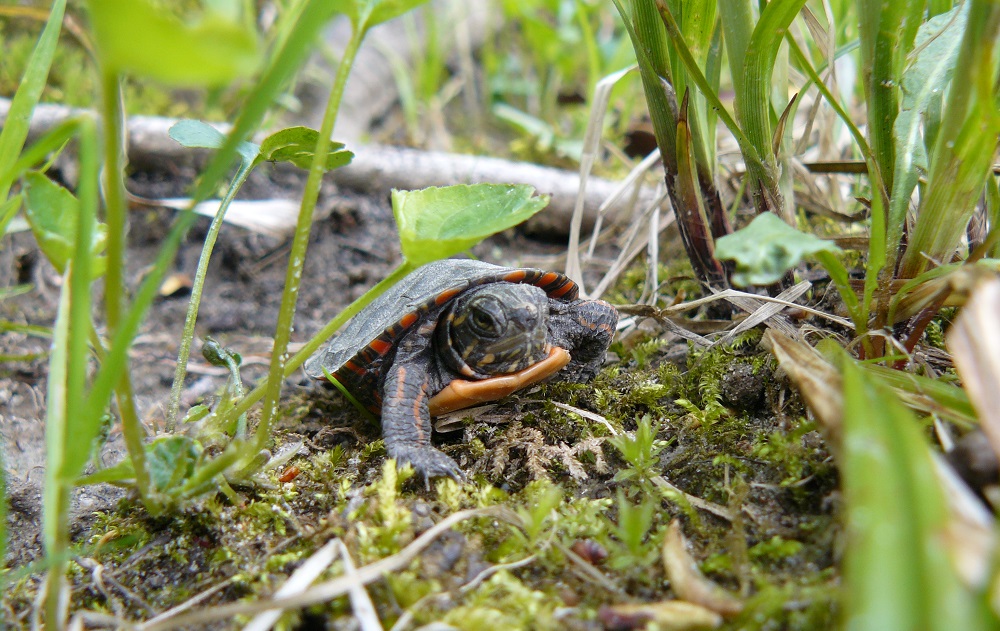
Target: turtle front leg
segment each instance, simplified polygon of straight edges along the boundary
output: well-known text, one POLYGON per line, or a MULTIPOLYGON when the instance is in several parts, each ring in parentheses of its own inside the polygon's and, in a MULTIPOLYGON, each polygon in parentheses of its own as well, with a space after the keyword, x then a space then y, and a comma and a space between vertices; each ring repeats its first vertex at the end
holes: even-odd
POLYGON ((607 350, 613 338, 618 320, 618 312, 612 305, 600 300, 581 300, 566 304, 556 300, 550 300, 549 332, 552 343, 568 350, 572 358, 570 362, 555 378, 562 381, 581 383, 593 379, 602 368, 607 350))
POLYGON ((397 360, 387 373, 383 388, 382 421, 383 438, 388 454, 400 463, 409 462, 417 472, 423 475, 429 487, 429 478, 447 476, 461 482, 464 477, 460 468, 454 460, 431 445, 432 426, 428 403, 430 396, 430 378, 428 372, 428 362, 404 361, 397 360))

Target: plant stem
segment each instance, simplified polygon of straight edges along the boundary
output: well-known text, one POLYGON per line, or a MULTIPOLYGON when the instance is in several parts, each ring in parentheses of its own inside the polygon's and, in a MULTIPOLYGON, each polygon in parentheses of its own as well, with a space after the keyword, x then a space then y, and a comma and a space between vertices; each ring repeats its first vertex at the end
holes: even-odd
POLYGON ((305 188, 291 248, 290 257, 274 340, 268 378, 265 384, 265 394, 262 414, 255 441, 257 449, 263 448, 270 435, 270 427, 276 413, 287 361, 287 348, 292 331, 297 300, 313 218, 335 121, 349 73, 366 32, 365 24, 355 24, 351 36, 338 67, 320 129, 314 156, 305 188))
POLYGON ((166 433, 172 433, 175 429, 179 414, 180 402, 193 339, 195 326, 202 296, 204 284, 211 256, 229 206, 237 193, 242 187, 255 165, 244 161, 224 197, 208 231, 199 260, 192 288, 181 340, 166 420, 166 433))
POLYGON ((105 277, 105 315, 109 337, 113 337, 119 323, 122 309, 124 280, 125 223, 124 198, 122 177, 121 134, 123 122, 121 107, 118 73, 107 71, 102 74, 102 103, 104 127, 104 189, 107 231, 107 269, 105 277))

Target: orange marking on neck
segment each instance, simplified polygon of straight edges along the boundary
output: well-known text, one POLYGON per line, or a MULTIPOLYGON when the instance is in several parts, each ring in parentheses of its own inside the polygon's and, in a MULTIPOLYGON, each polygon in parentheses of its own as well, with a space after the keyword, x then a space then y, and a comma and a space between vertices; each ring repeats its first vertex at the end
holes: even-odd
POLYGON ((527 276, 527 272, 524 270, 518 270, 511 272, 504 276, 503 280, 508 282, 517 283, 522 282, 527 276))
POLYGON ((418 441, 423 444, 426 439, 420 422, 422 418, 421 409, 421 405, 426 395, 426 383, 422 385, 414 402, 413 413, 415 421, 415 427, 418 441))
POLYGON ((398 369, 397 382, 397 389, 395 397, 398 400, 402 399, 403 395, 406 373, 406 368, 401 367, 398 369))

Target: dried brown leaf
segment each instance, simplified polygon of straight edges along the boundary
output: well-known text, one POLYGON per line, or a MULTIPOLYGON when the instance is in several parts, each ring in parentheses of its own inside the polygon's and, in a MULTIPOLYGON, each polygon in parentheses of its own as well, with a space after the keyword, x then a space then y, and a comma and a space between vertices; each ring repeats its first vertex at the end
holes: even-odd
POLYGON ((687 545, 678 520, 673 520, 664 539, 662 557, 666 573, 676 594, 684 600, 704 607, 725 617, 731 617, 740 613, 743 608, 742 602, 706 577, 700 572, 694 559, 687 551, 687 545))
POLYGON ((952 355, 954 363, 978 416, 983 430, 990 442, 995 453, 1000 457, 1000 278, 995 275, 977 285, 962 312, 948 333, 947 345, 952 355))

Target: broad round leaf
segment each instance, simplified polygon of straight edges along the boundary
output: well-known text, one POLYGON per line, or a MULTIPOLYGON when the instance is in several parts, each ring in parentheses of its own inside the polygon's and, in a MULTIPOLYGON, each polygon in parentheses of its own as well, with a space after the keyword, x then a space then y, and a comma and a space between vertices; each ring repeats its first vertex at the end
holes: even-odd
POLYGON ((762 213, 746 227, 730 235, 723 237, 716 242, 716 257, 721 260, 731 259, 736 261, 736 268, 732 278, 733 283, 738 286, 771 284, 779 281, 787 271, 799 264, 803 258, 821 251, 836 252, 841 251, 835 244, 796 230, 772 213, 762 213))
MULTIPOLYGON (((226 141, 226 136, 213 126, 202 121, 186 119, 175 123, 168 131, 168 135, 174 140, 183 146, 191 148, 202 148, 217 149, 222 147, 226 141)), ((245 140, 237 146, 237 150, 246 164, 252 162, 259 156, 260 147, 254 143, 245 140)))
POLYGON ((182 146, 192 148, 210 148, 217 149, 225 143, 226 136, 221 132, 211 125, 202 121, 189 119, 179 121, 169 128, 168 135, 182 146))
MULTIPOLYGON (((318 131, 304 126, 297 126, 280 130, 270 135, 262 142, 260 150, 262 159, 273 162, 289 162, 303 169, 310 169, 315 153, 315 149, 319 135, 318 131)), ((351 152, 344 150, 344 143, 331 142, 324 167, 326 171, 332 170, 349 164, 355 155, 351 152)))
POLYGON ((493 234, 521 223, 542 209, 548 202, 548 196, 533 197, 534 187, 523 185, 478 184, 434 187, 416 191, 392 191, 392 202, 400 237, 403 256, 415 266, 451 256, 466 250, 493 234))

